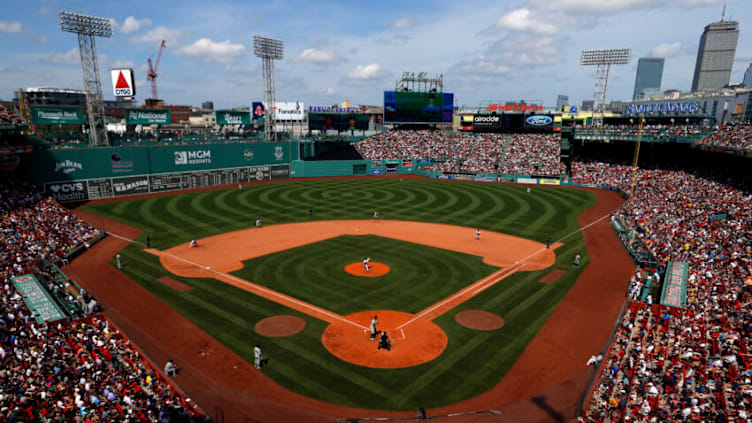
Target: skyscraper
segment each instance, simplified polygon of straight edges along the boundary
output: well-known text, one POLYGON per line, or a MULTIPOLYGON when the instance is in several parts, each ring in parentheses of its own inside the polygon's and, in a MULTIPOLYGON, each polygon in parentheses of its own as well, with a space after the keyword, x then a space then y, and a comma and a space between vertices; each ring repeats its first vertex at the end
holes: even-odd
POLYGON ((745 88, 752 88, 752 63, 750 63, 750 64, 745 72, 743 80, 743 84, 745 88))
POLYGON ((633 100, 643 98, 643 90, 647 90, 650 92, 660 91, 665 58, 639 58, 633 95, 633 100))
POLYGON ((569 101, 569 96, 567 95, 559 94, 557 97, 556 104, 556 108, 560 110, 562 106, 568 105, 569 101))
POLYGON ((692 85, 692 91, 697 91, 705 89, 717 89, 729 84, 730 77, 739 35, 738 23, 734 21, 722 21, 713 23, 706 26, 700 40, 692 85))

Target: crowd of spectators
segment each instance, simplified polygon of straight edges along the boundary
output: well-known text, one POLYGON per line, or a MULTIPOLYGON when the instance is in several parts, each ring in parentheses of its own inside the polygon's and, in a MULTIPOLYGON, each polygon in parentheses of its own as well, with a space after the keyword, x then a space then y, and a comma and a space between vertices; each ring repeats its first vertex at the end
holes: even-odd
POLYGON ((195 420, 188 404, 157 371, 148 365, 126 338, 102 316, 96 314, 77 320, 64 319, 40 324, 26 306, 21 295, 15 289, 10 277, 34 272, 36 261, 43 259, 54 261, 76 247, 85 244, 99 234, 97 230, 68 212, 53 200, 46 198, 31 185, 3 175, 0 184, 0 278, 3 282, 0 297, 0 422, 190 422, 195 420))
POLYGON ((701 138, 696 141, 696 144, 727 148, 737 150, 752 150, 752 125, 733 124, 716 127, 710 135, 701 138))
POLYGON ((499 173, 510 174, 524 174, 547 175, 551 176, 559 175, 561 171, 560 162, 560 144, 557 136, 552 135, 532 134, 514 134, 509 137, 508 147, 502 162, 499 173))
POLYGON ((18 125, 22 124, 22 120, 20 118, 13 110, 9 109, 4 105, 0 103, 0 124, 5 124, 18 125))
POLYGON ((364 159, 371 160, 398 159, 425 159, 435 163, 426 169, 447 172, 472 173, 504 173, 550 175, 559 175, 561 171, 560 162, 560 144, 557 136, 533 134, 516 134, 509 136, 492 134, 448 133, 450 132, 423 130, 395 130, 373 136, 356 143, 356 147, 364 159))
MULTIPOLYGON (((750 358, 752 298, 748 286, 752 281, 752 195, 682 171, 638 170, 634 194, 615 215, 637 234, 662 265, 670 261, 685 261, 690 266, 686 310, 641 302, 631 302, 615 333, 612 344, 605 356, 602 371, 584 418, 596 422, 639 421, 747 421, 752 418, 752 370, 750 358)), ((618 187, 627 192, 631 184, 631 170, 626 166, 614 166, 603 163, 574 163, 572 181, 618 187)))

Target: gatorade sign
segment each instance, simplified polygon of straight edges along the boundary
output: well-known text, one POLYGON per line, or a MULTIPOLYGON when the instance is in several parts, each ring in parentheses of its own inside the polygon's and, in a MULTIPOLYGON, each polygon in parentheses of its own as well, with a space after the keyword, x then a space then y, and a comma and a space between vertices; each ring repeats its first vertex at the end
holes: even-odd
POLYGON ((113 92, 116 97, 131 97, 135 96, 136 92, 133 74, 133 70, 129 68, 121 68, 117 69, 111 69, 111 75, 113 88, 113 92))

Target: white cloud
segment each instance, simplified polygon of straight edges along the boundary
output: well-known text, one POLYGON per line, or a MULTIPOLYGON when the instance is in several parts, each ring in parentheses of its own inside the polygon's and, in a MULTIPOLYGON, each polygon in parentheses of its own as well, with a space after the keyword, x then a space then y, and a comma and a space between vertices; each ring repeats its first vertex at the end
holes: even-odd
POLYGON ((527 8, 522 7, 509 12, 499 18, 496 24, 497 28, 505 29, 510 31, 521 32, 536 34, 555 34, 558 30, 557 26, 547 21, 547 19, 534 19, 531 15, 531 11, 527 8))
POLYGON ((249 73, 255 74, 259 72, 259 67, 255 65, 228 65, 226 66, 226 70, 231 72, 248 74, 249 73))
POLYGON ((650 52, 650 56, 657 58, 668 58, 674 56, 681 50, 682 44, 681 42, 676 42, 672 43, 664 43, 660 44, 654 48, 650 52))
POLYGON ((235 60, 246 52, 246 48, 243 44, 239 44, 232 43, 228 40, 216 42, 208 38, 201 38, 192 44, 179 48, 175 53, 179 55, 185 55, 199 57, 203 63, 227 63, 235 60))
POLYGON ((402 18, 393 22, 390 26, 395 29, 405 29, 410 27, 413 25, 413 21, 409 18, 402 18))
POLYGON ((463 60, 451 67, 456 72, 471 79, 486 80, 503 75, 514 75, 518 69, 562 63, 561 50, 556 37, 546 36, 540 37, 527 34, 508 36, 498 40, 489 47, 485 53, 467 60, 463 60))
POLYGON ((383 68, 377 63, 365 65, 359 65, 353 70, 348 74, 348 78, 355 80, 370 80, 379 79, 384 76, 385 72, 383 68))
POLYGON ((324 91, 324 94, 330 96, 336 94, 336 90, 334 88, 330 87, 324 91))
POLYGON ((19 33, 23 32, 23 25, 18 21, 8 21, 0 20, 0 33, 19 33))
POLYGON ((158 45, 162 40, 166 41, 167 46, 173 46, 177 45, 183 36, 183 31, 176 29, 172 29, 161 26, 150 30, 139 36, 130 37, 130 43, 145 43, 158 45))
POLYGON ((132 16, 128 16, 125 20, 122 25, 119 25, 119 31, 124 34, 130 34, 139 31, 143 27, 148 26, 152 23, 150 19, 146 18, 140 20, 132 16))
POLYGON ((320 48, 311 47, 305 49, 297 56, 293 59, 295 62, 306 63, 310 63, 323 66, 335 64, 343 61, 343 59, 337 55, 331 50, 320 48))
POLYGON ((78 48, 73 48, 63 53, 56 53, 49 56, 44 61, 52 63, 76 64, 80 63, 80 56, 78 48))

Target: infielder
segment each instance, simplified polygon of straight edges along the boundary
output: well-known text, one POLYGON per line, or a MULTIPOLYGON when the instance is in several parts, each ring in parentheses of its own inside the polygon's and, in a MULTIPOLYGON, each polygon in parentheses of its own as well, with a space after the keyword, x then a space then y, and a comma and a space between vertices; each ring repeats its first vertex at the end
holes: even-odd
POLYGON ((262 358, 261 352, 260 345, 256 344, 253 349, 254 357, 254 367, 257 369, 261 369, 261 364, 262 358))
POLYGON ((197 246, 199 246, 197 240, 193 239, 190 243, 189 248, 199 247, 197 246))
POLYGON ((481 232, 479 228, 478 230, 477 228, 475 238, 476 240, 480 240, 481 236, 481 232))
POLYGON ((376 325, 378 322, 377 317, 378 316, 374 315, 371 321, 370 325, 370 329, 371 333, 370 340, 374 340, 380 331, 377 330, 376 325))
POLYGON ((368 273, 370 269, 370 257, 366 257, 363 261, 364 268, 366 273, 368 273))

